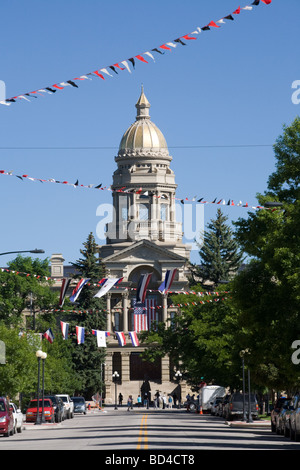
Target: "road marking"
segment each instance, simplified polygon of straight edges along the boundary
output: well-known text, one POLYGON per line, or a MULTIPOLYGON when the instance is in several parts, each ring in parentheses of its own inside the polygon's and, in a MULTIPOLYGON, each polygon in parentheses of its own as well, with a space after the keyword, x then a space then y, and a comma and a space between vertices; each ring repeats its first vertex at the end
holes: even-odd
POLYGON ((144 445, 144 449, 148 449, 148 442, 147 425, 147 421, 148 415, 146 414, 147 415, 143 415, 141 423, 138 441, 137 449, 141 449, 142 445, 143 443, 144 445))

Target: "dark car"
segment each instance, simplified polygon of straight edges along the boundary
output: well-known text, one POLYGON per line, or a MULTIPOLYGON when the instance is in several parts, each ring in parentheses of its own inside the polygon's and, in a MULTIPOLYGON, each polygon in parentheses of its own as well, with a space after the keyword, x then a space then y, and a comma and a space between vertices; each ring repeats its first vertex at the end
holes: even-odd
POLYGON ((275 417, 276 425, 276 433, 281 435, 283 434, 287 438, 290 434, 290 415, 293 409, 293 400, 289 399, 286 399, 283 403, 280 410, 276 415, 275 417))
POLYGON ((84 397, 71 397, 72 402, 73 400, 74 406, 74 413, 81 413, 85 414, 87 413, 87 409, 86 404, 84 397))
POLYGON ((6 398, 4 397, 0 397, 0 434, 2 434, 6 437, 7 437, 14 434, 14 426, 13 411, 12 407, 10 407, 8 402, 6 398))
MULTIPOLYGON (((243 417, 243 413, 244 401, 243 394, 239 393, 233 393, 230 397, 227 403, 224 408, 224 415, 225 419, 229 421, 237 417, 243 417)), ((255 394, 251 394, 250 397, 251 414, 252 418, 258 418, 258 405, 255 394)), ((245 412, 248 416, 248 393, 245 396, 245 412)))
POLYGON ((286 397, 281 397, 277 399, 271 411, 271 430, 272 432, 276 432, 276 425, 277 417, 281 411, 282 408, 288 398, 286 397))
POLYGON ((62 401, 58 396, 54 395, 48 395, 43 398, 47 399, 46 398, 51 400, 54 407, 55 417, 55 422, 58 423, 62 422, 64 419, 64 406, 62 401))
POLYGON ((293 400, 292 410, 289 417, 290 431, 290 436, 291 440, 300 441, 300 396, 296 395, 293 400))

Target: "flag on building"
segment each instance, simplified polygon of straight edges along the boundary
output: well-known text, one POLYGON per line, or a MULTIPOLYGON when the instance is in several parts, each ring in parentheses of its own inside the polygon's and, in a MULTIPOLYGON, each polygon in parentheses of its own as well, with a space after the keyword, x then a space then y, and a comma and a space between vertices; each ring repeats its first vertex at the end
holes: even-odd
POLYGON ((50 327, 43 335, 44 338, 47 339, 52 345, 54 338, 54 336, 52 331, 50 327))
POLYGON ((148 322, 147 313, 145 305, 145 302, 141 303, 142 302, 137 302, 136 299, 132 299, 133 309, 133 321, 134 331, 138 333, 142 331, 148 331, 148 322))
POLYGON ((71 280, 70 278, 63 278, 62 283, 59 302, 59 306, 61 309, 64 303, 65 298, 67 290, 70 284, 71 280))
POLYGON ((61 329, 64 340, 68 338, 69 327, 69 323, 66 323, 62 321, 60 321, 61 329))
POLYGON ((84 344, 84 339, 85 331, 84 327, 76 326, 77 343, 78 344, 84 344))
POLYGON ((120 346, 124 346, 126 345, 126 341, 125 337, 124 332, 115 332, 116 335, 120 346))
POLYGON ((168 290, 170 290, 172 284, 177 270, 175 267, 174 269, 168 270, 166 272, 165 279, 158 289, 160 292, 164 294, 168 292, 168 290))
POLYGON ((100 280, 101 288, 98 292, 94 297, 99 298, 106 294, 113 286, 119 283, 124 279, 122 278, 108 278, 100 280))
POLYGON ((134 331, 130 331, 128 332, 132 343, 132 345, 136 347, 139 346, 139 341, 137 335, 138 334, 134 331))
POLYGON ((135 298, 132 300, 133 310, 133 324, 134 330, 138 333, 142 331, 148 331, 153 328, 155 328, 155 325, 159 320, 158 312, 156 308, 156 298, 148 298, 142 303, 138 303, 135 298))
POLYGON ((148 284, 149 284, 152 273, 148 273, 146 274, 142 274, 139 281, 137 289, 136 297, 136 301, 139 302, 144 302, 144 301, 146 297, 146 292, 148 284))
POLYGON ((90 279, 81 279, 78 283, 74 289, 70 298, 70 300, 73 304, 76 301, 82 290, 84 286, 90 279))

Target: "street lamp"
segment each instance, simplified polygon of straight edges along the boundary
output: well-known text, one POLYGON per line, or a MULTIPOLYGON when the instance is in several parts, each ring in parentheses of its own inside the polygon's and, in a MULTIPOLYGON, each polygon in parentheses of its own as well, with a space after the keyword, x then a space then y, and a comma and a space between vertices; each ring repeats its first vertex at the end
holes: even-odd
POLYGON ((242 421, 247 421, 247 418, 245 408, 245 367, 244 356, 247 350, 241 350, 239 354, 242 360, 242 365, 243 383, 243 414, 242 421))
POLYGON ((0 257, 2 255, 12 254, 23 253, 31 253, 35 254, 44 253, 46 252, 42 249, 34 249, 32 250, 22 250, 6 252, 0 253, 0 257))
POLYGON ((177 372, 176 370, 175 377, 176 381, 177 379, 179 391, 178 404, 178 408, 181 409, 181 389, 180 382, 182 378, 182 373, 178 370, 177 372))
POLYGON ((47 356, 48 355, 44 352, 40 350, 36 351, 36 353, 38 361, 38 377, 37 398, 37 413, 35 425, 37 425, 42 424, 42 423, 44 419, 44 362, 47 356), (43 361, 43 379, 42 400, 42 415, 40 419, 39 409, 40 391, 40 364, 41 358, 43 361))
POLYGON ((117 410, 118 409, 117 406, 117 382, 119 377, 119 373, 116 371, 115 371, 112 376, 113 380, 113 381, 115 384, 115 408, 113 409, 117 410))

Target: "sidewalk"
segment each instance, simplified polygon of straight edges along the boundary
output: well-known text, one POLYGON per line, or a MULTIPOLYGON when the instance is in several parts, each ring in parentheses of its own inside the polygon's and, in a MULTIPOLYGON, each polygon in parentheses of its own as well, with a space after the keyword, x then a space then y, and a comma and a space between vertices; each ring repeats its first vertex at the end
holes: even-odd
POLYGON ((233 427, 254 428, 270 428, 271 430, 271 424, 269 420, 265 420, 261 419, 263 420, 253 420, 253 422, 239 421, 225 421, 225 424, 229 426, 229 427, 233 427))

